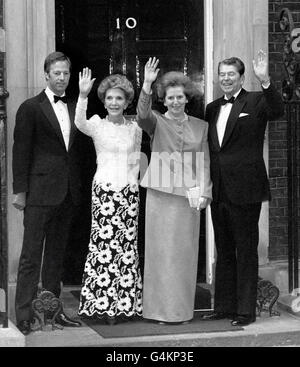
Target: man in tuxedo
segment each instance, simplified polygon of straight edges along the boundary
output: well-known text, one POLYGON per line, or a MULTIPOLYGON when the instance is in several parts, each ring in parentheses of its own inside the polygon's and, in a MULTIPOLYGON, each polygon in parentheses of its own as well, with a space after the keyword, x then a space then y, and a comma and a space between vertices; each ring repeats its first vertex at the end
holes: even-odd
POLYGON ((249 92, 243 89, 245 65, 239 58, 234 57, 221 61, 218 67, 219 84, 225 96, 218 99, 207 105, 205 118, 209 123, 209 141, 211 165, 211 176, 213 184, 213 201, 211 207, 217 254, 215 284, 214 312, 203 318, 210 320, 229 318, 233 325, 247 325, 256 320, 256 305, 258 274, 258 254, 259 230, 258 225, 262 202, 270 199, 270 188, 263 156, 263 148, 266 128, 268 120, 275 120, 284 114, 284 107, 282 98, 270 81, 266 53, 259 51, 257 61, 253 60, 253 70, 262 87, 262 92, 249 92))
MULTIPOLYGON (((24 210, 24 232, 22 249, 19 262, 15 302, 17 326, 22 333, 26 335, 31 331, 32 312, 31 303, 37 296, 38 285, 41 274, 42 287, 59 297, 64 255, 74 211, 79 204, 81 197, 79 139, 74 122, 75 109, 76 103, 68 102, 65 92, 70 80, 71 63, 68 57, 60 52, 53 52, 45 59, 44 70, 47 87, 40 94, 23 102, 17 112, 14 133, 13 156, 13 179, 14 207, 20 210, 24 210)), ((72 320, 62 310, 54 321, 64 326, 81 326, 79 322, 72 320)))

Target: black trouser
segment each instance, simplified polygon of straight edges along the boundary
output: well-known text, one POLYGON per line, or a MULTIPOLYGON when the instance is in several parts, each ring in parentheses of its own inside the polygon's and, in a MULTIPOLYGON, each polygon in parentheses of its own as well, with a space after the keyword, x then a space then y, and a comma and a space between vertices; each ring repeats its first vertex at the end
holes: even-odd
POLYGON ((213 202, 211 206, 217 253, 215 284, 215 288, 214 311, 219 312, 232 313, 240 315, 249 315, 255 319, 258 273, 258 253, 259 229, 258 225, 261 208, 261 203, 257 203, 244 205, 237 205, 232 203, 227 200, 222 201, 213 202))
POLYGON ((60 285, 63 268, 64 254, 67 243, 74 210, 74 206, 70 194, 68 194, 63 202, 57 206, 26 206, 24 210, 24 231, 23 244, 20 259, 17 279, 16 296, 15 303, 17 324, 22 320, 29 320, 32 315, 31 305, 37 294, 38 284, 41 274, 43 288, 54 293, 56 297, 60 297, 60 285))

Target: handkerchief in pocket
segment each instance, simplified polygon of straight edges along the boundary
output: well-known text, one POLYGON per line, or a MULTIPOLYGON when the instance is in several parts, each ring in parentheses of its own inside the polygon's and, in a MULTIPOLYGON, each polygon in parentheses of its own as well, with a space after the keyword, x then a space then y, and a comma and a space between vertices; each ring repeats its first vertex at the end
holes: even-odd
POLYGON ((239 118, 242 117, 249 116, 249 114, 247 113, 240 113, 239 118))

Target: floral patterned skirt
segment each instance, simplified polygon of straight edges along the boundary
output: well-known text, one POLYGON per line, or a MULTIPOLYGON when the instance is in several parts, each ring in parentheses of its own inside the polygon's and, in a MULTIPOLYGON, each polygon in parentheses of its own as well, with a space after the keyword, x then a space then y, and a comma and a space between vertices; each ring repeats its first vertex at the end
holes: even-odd
POLYGON ((128 185, 120 191, 114 191, 109 184, 99 184, 94 181, 92 191, 92 221, 88 255, 85 263, 78 315, 89 317, 106 315, 111 317, 120 315, 133 316, 142 314, 142 283, 137 246, 138 214, 139 208, 139 190, 137 185, 128 185))

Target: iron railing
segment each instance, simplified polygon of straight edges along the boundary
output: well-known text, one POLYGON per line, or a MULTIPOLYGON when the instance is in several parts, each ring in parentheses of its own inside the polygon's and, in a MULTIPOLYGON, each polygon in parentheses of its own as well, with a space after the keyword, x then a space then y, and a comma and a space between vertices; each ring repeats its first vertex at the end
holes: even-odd
POLYGON ((288 122, 287 132, 288 146, 287 154, 288 152, 288 253, 289 275, 289 292, 299 289, 299 199, 299 136, 300 114, 300 101, 290 101, 286 103, 286 114, 288 122))
POLYGON ((1 233, 0 238, 0 291, 1 289, 0 298, 4 304, 4 309, 0 308, 0 323, 4 328, 8 328, 8 252, 7 229, 7 161, 6 157, 7 141, 6 116, 5 109, 6 111, 5 101, 8 96, 8 92, 3 88, 3 79, 1 74, 0 79, 0 185, 0 229, 1 233))
MULTIPOLYGON (((6 100, 9 95, 5 88, 4 74, 5 72, 5 54, 4 49, 6 48, 2 46, 0 54, 0 292, 0 299, 1 303, 0 308, 0 323, 4 328, 8 328, 8 252, 7 229, 7 155, 6 153, 7 149, 7 139, 6 116, 6 100)), ((4 5, 2 0, 0 3, 0 14, 2 15, 0 18, 0 29, 3 30, 4 24, 4 5)))
POLYGON ((298 44, 299 27, 296 29, 292 11, 288 8, 282 8, 279 15, 279 26, 282 32, 283 38, 283 64, 284 78, 282 82, 282 95, 285 102, 286 114, 288 125, 287 129, 288 155, 288 254, 289 292, 297 291, 297 295, 299 295, 299 227, 299 160, 299 135, 300 113, 300 50, 298 44))

